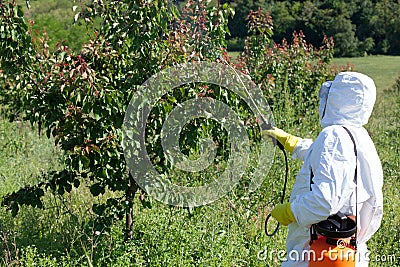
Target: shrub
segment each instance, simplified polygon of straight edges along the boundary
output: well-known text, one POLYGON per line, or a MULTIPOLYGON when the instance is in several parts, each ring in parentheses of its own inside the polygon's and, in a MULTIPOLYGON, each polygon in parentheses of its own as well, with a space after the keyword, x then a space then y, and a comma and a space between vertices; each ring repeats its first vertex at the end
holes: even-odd
POLYGON ((320 48, 316 48, 306 42, 303 32, 294 32, 291 44, 284 39, 281 44, 272 44, 270 39, 272 35, 272 19, 268 14, 259 9, 258 11, 250 13, 247 19, 249 30, 251 34, 246 40, 245 50, 239 58, 240 65, 246 73, 248 73, 256 83, 260 85, 274 112, 277 117, 277 121, 282 121, 285 127, 302 124, 300 122, 305 114, 313 115, 317 109, 318 105, 318 91, 321 84, 326 80, 332 78, 335 74, 330 67, 334 52, 333 48, 334 46, 332 38, 325 38, 320 48))

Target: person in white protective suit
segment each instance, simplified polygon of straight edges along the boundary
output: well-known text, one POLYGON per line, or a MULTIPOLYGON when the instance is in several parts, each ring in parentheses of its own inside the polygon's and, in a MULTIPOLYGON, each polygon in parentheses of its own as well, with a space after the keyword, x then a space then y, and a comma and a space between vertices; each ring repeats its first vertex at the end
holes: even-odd
POLYGON ((287 225, 289 229, 286 243, 287 253, 286 261, 282 261, 282 266, 308 266, 308 260, 304 255, 304 251, 309 250, 310 232, 311 225, 327 219, 328 216, 341 212, 346 215, 355 215, 357 210, 357 261, 356 266, 368 267, 368 251, 366 243, 380 226, 383 213, 383 199, 382 194, 383 174, 381 164, 374 145, 368 133, 363 127, 367 122, 372 112, 376 97, 376 88, 372 79, 364 74, 353 72, 341 72, 331 81, 323 83, 320 90, 320 104, 319 108, 320 122, 323 128, 314 142, 291 135, 277 128, 266 131, 268 135, 272 136, 284 145, 285 149, 293 153, 293 157, 305 161, 297 176, 291 194, 289 202, 277 205, 270 214, 282 224, 287 225), (355 140, 357 151, 357 158, 354 152, 353 142, 343 126, 347 128, 355 140), (357 197, 355 191, 356 185, 354 181, 356 163, 357 165, 357 197), (357 199, 357 209, 354 206, 357 199))

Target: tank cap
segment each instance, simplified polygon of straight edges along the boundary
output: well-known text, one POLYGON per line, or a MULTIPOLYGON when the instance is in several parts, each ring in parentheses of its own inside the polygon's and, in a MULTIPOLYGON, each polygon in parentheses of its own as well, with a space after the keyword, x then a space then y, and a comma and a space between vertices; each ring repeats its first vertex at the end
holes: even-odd
POLYGON ((337 214, 328 217, 328 219, 315 224, 315 231, 319 234, 327 237, 336 238, 345 238, 353 236, 356 231, 356 222, 339 211, 337 214))

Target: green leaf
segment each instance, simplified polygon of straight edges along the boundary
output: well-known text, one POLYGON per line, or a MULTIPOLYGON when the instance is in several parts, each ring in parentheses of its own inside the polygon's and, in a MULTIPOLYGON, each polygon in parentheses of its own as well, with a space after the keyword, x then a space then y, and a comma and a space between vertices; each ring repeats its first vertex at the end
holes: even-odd
POLYGON ((17 6, 17 13, 18 17, 22 17, 21 18, 24 16, 24 12, 22 6, 18 5, 17 6))
POLYGON ((72 185, 70 183, 66 183, 64 186, 65 191, 68 193, 70 193, 72 190, 72 185))
POLYGON ((90 187, 90 191, 93 196, 95 196, 95 197, 105 193, 105 190, 103 186, 99 183, 96 183, 91 186, 90 187))
POLYGON ((74 187, 77 188, 80 186, 80 181, 77 179, 76 178, 73 182, 74 187))
POLYGON ((90 159, 86 156, 84 155, 80 157, 81 163, 84 169, 88 169, 90 165, 90 159))

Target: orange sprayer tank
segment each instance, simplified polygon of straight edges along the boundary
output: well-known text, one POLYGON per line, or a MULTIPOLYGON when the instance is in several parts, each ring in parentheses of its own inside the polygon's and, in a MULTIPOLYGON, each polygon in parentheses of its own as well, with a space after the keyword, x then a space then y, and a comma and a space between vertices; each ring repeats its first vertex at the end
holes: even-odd
POLYGON ((309 254, 309 267, 354 267, 356 262, 356 237, 353 235, 356 233, 357 223, 352 218, 345 215, 340 212, 336 214, 328 217, 328 219, 315 224, 311 228, 311 238, 309 254))
POLYGON ((356 252, 354 248, 349 245, 349 239, 330 239, 324 236, 319 236, 317 240, 314 240, 310 248, 309 257, 309 267, 354 267, 356 262, 356 252))

